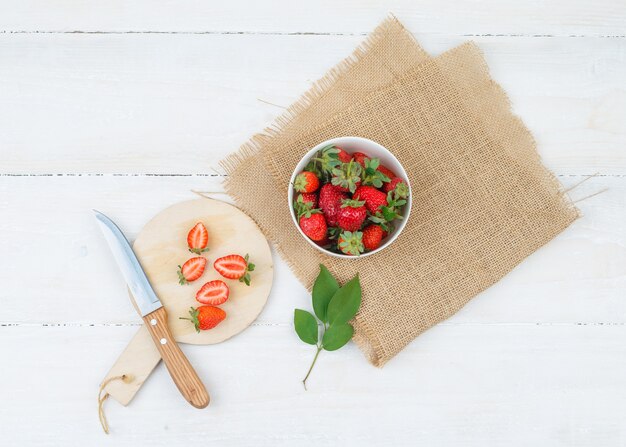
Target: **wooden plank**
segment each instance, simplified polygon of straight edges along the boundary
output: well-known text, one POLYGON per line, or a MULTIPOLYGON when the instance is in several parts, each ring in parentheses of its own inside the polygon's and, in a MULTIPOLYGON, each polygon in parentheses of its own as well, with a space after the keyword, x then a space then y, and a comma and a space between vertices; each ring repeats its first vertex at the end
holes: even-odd
MULTIPOLYGON (((329 68, 350 53, 363 36, 331 35, 327 36, 119 34, 0 34, 0 149, 2 156, 1 173, 212 173, 218 160, 236 149, 254 133, 271 123, 283 109, 257 101, 261 99, 286 107, 329 68)), ((495 77, 509 93, 515 109, 534 133, 546 163, 559 174, 626 173, 626 95, 623 82, 626 77, 626 39, 594 38, 553 38, 477 37, 495 77)), ((418 34, 426 49, 435 55, 462 42, 465 38, 418 34)))
MULTIPOLYGON (((12 259, 0 269, 0 300, 3 304, 0 322, 5 324, 116 325, 138 324, 139 320, 127 296, 125 285, 90 212, 93 207, 111 216, 132 240, 149 219, 166 206, 195 197, 189 190, 221 191, 220 177, 106 176, 0 177, 0 229, 0 253, 10 253, 12 259)), ((556 239, 533 255, 500 282, 475 299, 451 320, 448 324, 486 323, 490 324, 542 322, 549 323, 613 324, 626 322, 626 303, 623 298, 626 279, 626 176, 593 178, 572 191, 573 198, 581 198, 606 187, 609 191, 579 203, 584 216, 556 239)), ((294 307, 310 308, 310 298, 286 265, 275 255, 276 280, 267 304, 256 324, 290 324, 294 307)), ((560 177, 566 187, 583 180, 581 176, 560 177)), ((222 193, 214 197, 228 199, 222 193)))
POLYGON ((275 0, 270 3, 235 0, 229 2, 161 1, 157 3, 141 0, 130 5, 122 0, 69 2, 58 0, 21 0, 3 2, 0 9, 0 31, 98 31, 223 32, 274 33, 367 33, 391 11, 395 13, 410 29, 425 33, 464 34, 591 35, 624 35, 626 19, 626 7, 623 2, 608 0, 552 0, 548 2, 523 2, 491 0, 480 1, 422 0, 418 4, 410 0, 390 0, 383 2, 365 2, 358 0, 299 2, 275 0))
POLYGON ((505 445, 621 446, 626 435, 626 346, 626 326, 534 325, 491 325, 439 326, 426 333, 381 370, 369 366, 353 343, 339 352, 322 352, 305 392, 300 381, 312 358, 314 348, 299 341, 290 325, 252 327, 238 337, 215 346, 182 346, 212 395, 212 403, 204 410, 193 409, 180 396, 161 365, 128 408, 109 401, 104 405, 112 429, 109 438, 101 432, 96 413, 96 395, 99 379, 135 330, 127 327, 0 327, 0 350, 4 355, 0 376, 1 418, 0 435, 5 445, 103 445, 112 442, 120 446, 152 445, 157 446, 218 444, 271 446, 296 445, 456 445, 460 439, 465 446, 505 445))

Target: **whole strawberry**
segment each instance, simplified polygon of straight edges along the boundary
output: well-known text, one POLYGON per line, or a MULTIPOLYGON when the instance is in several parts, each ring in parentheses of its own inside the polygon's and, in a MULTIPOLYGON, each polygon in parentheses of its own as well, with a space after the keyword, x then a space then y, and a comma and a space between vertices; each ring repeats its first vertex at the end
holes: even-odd
POLYGON ((377 225, 371 224, 364 228, 362 233, 363 233, 362 239, 363 245, 366 251, 371 251, 376 249, 380 247, 383 238, 385 233, 381 227, 377 225))
POLYGON ((362 240, 363 236, 363 233, 358 231, 354 232, 346 231, 339 236, 338 241, 338 247, 343 253, 348 255, 357 256, 364 252, 364 245, 362 240))
POLYGON ((359 164, 364 168, 365 166, 365 160, 370 158, 369 157, 369 156, 361 152, 355 152, 352 154, 352 158, 359 164))
POLYGON ((310 212, 306 213, 299 218, 299 225, 305 235, 314 241, 322 241, 326 238, 327 230, 327 224, 323 214, 320 213, 319 210, 311 210, 310 212))
POLYGON ((337 223, 340 228, 346 231, 353 232, 360 229, 367 216, 367 210, 365 206, 365 202, 361 201, 345 199, 342 204, 338 214, 337 223))
POLYGON ((341 148, 337 147, 335 148, 339 151, 337 154, 339 160, 343 163, 349 163, 352 158, 352 156, 344 150, 341 148))
POLYGON ((302 202, 305 203, 310 204, 311 208, 317 208, 318 204, 318 197, 316 193, 303 193, 299 194, 299 197, 302 197, 302 202))
POLYGON ((353 160, 349 161, 351 162, 341 164, 339 167, 333 169, 331 183, 336 186, 340 187, 342 191, 354 193, 354 192, 361 182, 362 166, 353 160))
POLYGON ((383 206, 387 205, 387 194, 386 194, 371 186, 360 186, 355 192, 353 196, 354 199, 364 201, 367 209, 370 213, 376 213, 379 208, 383 206))
POLYGON ((322 186, 319 193, 319 207, 323 212, 326 218, 327 224, 332 227, 337 225, 337 217, 343 200, 348 198, 348 194, 344 192, 337 186, 327 183, 322 186))
POLYGON ((392 179, 398 176, 392 171, 388 168, 383 165, 379 165, 377 169, 379 171, 385 175, 387 177, 391 179, 392 179))
POLYGON ((200 306, 196 308, 191 307, 189 312, 190 318, 178 317, 181 319, 192 321, 197 332, 212 329, 224 320, 226 316, 226 312, 219 308, 206 305, 204 306, 200 306))
POLYGON ((315 191, 319 188, 319 180, 317 176, 312 172, 308 171, 304 171, 296 176, 294 183, 294 188, 297 192, 304 193, 311 193, 315 191))
POLYGON ((403 179, 398 177, 394 177, 396 178, 392 178, 390 182, 384 183, 383 190, 387 193, 396 189, 400 197, 406 198, 408 194, 408 187, 403 179))

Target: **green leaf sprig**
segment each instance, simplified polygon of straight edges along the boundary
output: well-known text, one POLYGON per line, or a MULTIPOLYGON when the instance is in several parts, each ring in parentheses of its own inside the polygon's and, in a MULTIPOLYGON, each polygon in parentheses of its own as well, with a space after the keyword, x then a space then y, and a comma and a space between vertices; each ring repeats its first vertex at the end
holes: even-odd
POLYGON ((313 286, 312 293, 312 303, 315 316, 306 310, 294 309, 294 325, 296 333, 303 342, 316 346, 317 350, 312 363, 303 381, 304 388, 319 355, 322 350, 333 351, 341 348, 351 340, 355 330, 352 325, 348 323, 358 312, 361 302, 361 287, 358 274, 345 284, 341 286, 325 266, 320 264, 320 272, 313 286))

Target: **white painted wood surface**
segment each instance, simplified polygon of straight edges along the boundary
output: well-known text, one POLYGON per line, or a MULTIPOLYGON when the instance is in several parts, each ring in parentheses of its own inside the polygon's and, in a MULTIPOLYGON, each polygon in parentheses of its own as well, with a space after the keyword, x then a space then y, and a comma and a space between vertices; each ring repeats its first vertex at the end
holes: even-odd
POLYGON ((278 0, 273 2, 121 1, 0 0, 0 253, 4 254, 0 267, 0 445, 260 445, 326 445, 626 446, 626 3, 616 1, 555 0, 544 2, 426 0, 296 2, 278 0), (132 239, 147 220, 167 205, 193 197, 191 189, 210 191, 226 201, 216 163, 282 111, 257 99, 285 106, 352 49, 389 11, 394 11, 430 53, 438 53, 471 37, 483 48, 494 77, 507 89, 515 108, 534 133, 546 163, 567 187, 597 171, 601 174, 573 191, 576 199, 608 187, 608 191, 579 203, 584 217, 449 320, 428 331, 382 370, 370 367, 353 344, 338 353, 323 353, 306 393, 299 383, 314 352, 296 339, 291 323, 293 307, 308 307, 308 294, 277 256, 275 287, 264 311, 251 328, 220 346, 182 346, 212 393, 211 407, 201 412, 190 407, 178 395, 166 372, 160 367, 128 408, 107 402, 112 435, 102 434, 96 414, 96 391, 100 380, 134 333, 140 321, 127 298, 125 286, 89 213, 93 207, 108 212, 132 239))

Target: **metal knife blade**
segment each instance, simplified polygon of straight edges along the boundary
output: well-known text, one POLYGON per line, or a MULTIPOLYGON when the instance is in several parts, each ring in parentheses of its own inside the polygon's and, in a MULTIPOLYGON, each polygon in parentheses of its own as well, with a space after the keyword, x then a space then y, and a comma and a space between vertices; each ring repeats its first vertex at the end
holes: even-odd
POLYGON ((149 281, 127 239, 117 225, 109 218, 100 212, 93 210, 97 221, 118 265, 135 300, 135 302, 142 316, 144 316, 162 307, 162 303, 156 295, 149 281))

